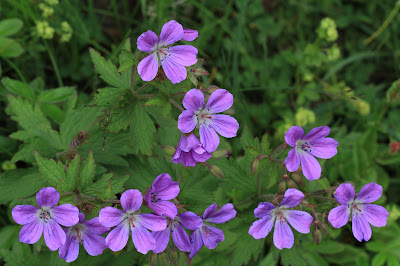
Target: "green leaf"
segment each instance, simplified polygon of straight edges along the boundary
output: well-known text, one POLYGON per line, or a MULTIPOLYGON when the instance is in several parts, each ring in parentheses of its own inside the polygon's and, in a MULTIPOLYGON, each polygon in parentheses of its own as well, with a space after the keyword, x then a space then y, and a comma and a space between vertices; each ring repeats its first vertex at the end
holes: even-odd
POLYGON ((6 204, 14 200, 23 198, 29 196, 33 195, 46 185, 47 182, 43 179, 37 169, 31 168, 21 169, 10 170, 5 172, 0 175, 0 204, 6 204))
POLYGON ((345 248, 344 245, 338 242, 332 241, 326 240, 328 241, 323 241, 318 245, 316 245, 313 243, 309 245, 309 249, 310 249, 319 253, 324 254, 336 254, 341 253, 344 249, 345 248))
POLYGON ((299 266, 307 265, 303 258, 303 254, 304 250, 301 249, 303 248, 298 247, 297 248, 285 249, 283 249, 280 253, 281 255, 282 265, 299 266))
POLYGON ((61 88, 52 89, 44 91, 37 97, 40 102, 53 103, 61 102, 66 100, 70 97, 76 93, 75 87, 59 87, 61 88))
POLYGON ((383 252, 380 253, 379 253, 373 258, 372 262, 372 266, 379 266, 384 265, 387 259, 387 253, 383 252))
POLYGON ((94 66, 96 70, 100 75, 101 80, 102 79, 109 84, 116 87, 121 88, 129 89, 129 82, 127 85, 124 81, 121 76, 117 71, 116 67, 113 65, 111 61, 106 61, 98 52, 91 48, 89 49, 90 53, 94 66))
POLYGON ((269 138, 269 134, 267 133, 265 133, 262 138, 261 145, 263 155, 264 154, 270 154, 271 152, 269 138))
POLYGON ((84 163, 83 164, 80 174, 80 180, 79 185, 80 189, 84 190, 92 184, 95 176, 95 172, 96 166, 93 157, 93 153, 94 152, 90 151, 84 163))
POLYGON ((0 36, 3 37, 9 36, 19 32, 23 25, 23 23, 20 19, 16 18, 12 18, 8 19, 5 19, 1 21, 0 22, 0 36))
POLYGON ((100 108, 92 107, 82 107, 77 110, 72 110, 68 111, 63 122, 60 127, 60 132, 62 144, 65 147, 69 147, 74 138, 78 135, 80 131, 87 131, 101 113, 100 108))
POLYGON ((96 104, 99 106, 112 106, 117 104, 122 100, 124 95, 128 92, 126 89, 122 88, 118 88, 106 87, 108 88, 98 89, 98 93, 95 96, 96 104))
POLYGON ((31 104, 28 101, 9 95, 8 99, 10 104, 8 106, 12 114, 11 118, 19 123, 21 127, 27 131, 33 136, 37 136, 47 141, 49 145, 62 150, 62 146, 58 132, 52 129, 50 124, 48 120, 44 117, 39 108, 33 108, 31 104))
POLYGON ((234 247, 233 256, 231 265, 247 265, 252 258, 256 261, 258 257, 262 251, 265 243, 264 239, 257 240, 252 237, 252 236, 248 234, 247 229, 246 232, 245 232, 239 236, 237 241, 235 242, 234 247))
POLYGON ((6 77, 2 79, 2 83, 5 87, 8 90, 13 93, 22 97, 27 98, 33 100, 35 99, 35 94, 32 88, 27 84, 20 81, 11 79, 6 77))
POLYGON ((0 37, 0 56, 3 57, 17 57, 22 54, 24 50, 23 49, 22 47, 16 40, 2 37, 0 37))
POLYGON ((87 188, 85 189, 83 193, 88 195, 101 197, 102 193, 106 190, 109 185, 109 180, 111 181, 112 193, 113 195, 122 191, 123 185, 126 181, 128 177, 129 176, 125 176, 116 178, 112 178, 113 174, 109 173, 104 175, 99 180, 87 188))
POLYGON ((109 125, 108 130, 115 133, 119 132, 121 130, 126 130, 129 125, 130 125, 132 117, 133 117, 134 110, 134 106, 131 105, 127 105, 122 108, 118 108, 113 110, 112 117, 112 123, 109 125))
POLYGON ((131 133, 130 137, 132 146, 135 153, 141 152, 146 155, 152 155, 152 148, 154 141, 154 134, 156 130, 153 122, 147 113, 140 104, 136 104, 134 111, 134 114, 132 118, 131 127, 131 133))
POLYGON ((63 183, 64 187, 64 191, 74 191, 76 187, 79 175, 80 165, 80 163, 81 159, 79 155, 75 155, 74 159, 70 162, 68 166, 68 170, 66 176, 63 183))
POLYGON ((134 60, 127 60, 123 62, 118 69, 119 74, 120 72, 124 72, 132 69, 132 68, 134 64, 134 60))
MULTIPOLYGON (((55 162, 55 161, 51 159, 47 159, 42 157, 36 151, 35 156, 39 169, 40 173, 41 173, 43 178, 48 181, 50 186, 55 186, 64 180, 66 177, 64 170, 64 165, 60 162, 55 162)), ((67 189, 71 189, 68 186, 63 184, 63 188, 67 189)))
POLYGON ((45 115, 50 118, 55 122, 58 124, 61 124, 63 120, 64 116, 64 113, 62 109, 57 106, 53 104, 43 103, 40 104, 41 109, 44 114, 45 115))

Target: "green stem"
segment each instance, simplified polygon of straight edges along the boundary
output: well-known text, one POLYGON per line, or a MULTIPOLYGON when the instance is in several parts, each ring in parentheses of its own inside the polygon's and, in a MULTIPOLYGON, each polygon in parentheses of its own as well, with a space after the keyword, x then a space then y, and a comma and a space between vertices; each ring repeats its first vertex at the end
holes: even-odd
POLYGON ((58 82, 60 88, 61 86, 62 88, 63 84, 59 70, 54 56, 47 42, 47 41, 44 40, 44 43, 48 52, 49 56, 53 66, 58 82))
POLYGON ((171 99, 169 101, 177 108, 181 111, 185 111, 184 110, 175 100, 171 99))
POLYGON ((13 62, 6 58, 3 58, 16 72, 21 79, 24 83, 27 83, 25 78, 19 69, 13 62))
POLYGON ((138 89, 135 93, 136 95, 145 88, 149 86, 151 84, 147 83, 145 84, 138 89))
POLYGON ((365 45, 369 44, 371 42, 379 36, 384 31, 394 18, 398 12, 400 8, 400 1, 397 1, 394 8, 392 10, 389 15, 379 28, 369 37, 363 41, 365 45))

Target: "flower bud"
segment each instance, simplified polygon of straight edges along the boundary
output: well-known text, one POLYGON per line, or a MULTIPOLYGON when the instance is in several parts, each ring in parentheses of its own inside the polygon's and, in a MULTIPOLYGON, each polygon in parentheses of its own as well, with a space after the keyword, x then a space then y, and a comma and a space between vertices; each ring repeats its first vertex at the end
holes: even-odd
POLYGON ((174 147, 167 145, 166 146, 162 146, 162 148, 164 151, 168 156, 172 156, 174 155, 176 150, 175 149, 174 147))
POLYGON ((278 188, 278 193, 280 194, 284 194, 287 188, 287 186, 286 181, 283 180, 279 183, 278 188))
POLYGON ((216 150, 216 151, 212 153, 212 157, 215 159, 223 158, 228 157, 228 156, 230 152, 226 149, 219 149, 221 150, 216 150))
POLYGON ((301 175, 296 172, 293 172, 291 176, 291 177, 297 184, 302 185, 303 185, 303 179, 301 175))
POLYGON ((222 179, 225 179, 224 173, 223 172, 219 167, 215 165, 211 165, 210 168, 211 175, 212 173, 213 175, 222 179))
POLYGON ((396 141, 395 142, 391 142, 390 145, 390 153, 395 154, 397 154, 399 152, 400 148, 400 142, 396 141))
POLYGON ((289 188, 296 188, 297 190, 298 186, 297 185, 293 180, 289 179, 287 182, 288 189, 289 188))
POLYGON ((5 171, 9 170, 13 170, 17 168, 16 167, 15 163, 14 163, 10 161, 4 161, 2 164, 2 169, 5 171))
POLYGON ((253 160, 251 164, 251 173, 254 174, 255 172, 256 171, 257 171, 259 167, 260 162, 261 161, 257 158, 253 160))
POLYGON ((313 238, 317 245, 319 245, 322 239, 322 234, 320 230, 316 228, 318 227, 316 225, 312 233, 313 238))

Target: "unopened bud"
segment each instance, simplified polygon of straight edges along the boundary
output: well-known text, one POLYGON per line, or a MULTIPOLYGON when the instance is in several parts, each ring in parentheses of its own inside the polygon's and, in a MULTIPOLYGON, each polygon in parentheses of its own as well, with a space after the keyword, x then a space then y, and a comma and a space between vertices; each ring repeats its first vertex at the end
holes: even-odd
POLYGON ((257 171, 259 167, 260 162, 261 161, 257 158, 253 160, 251 164, 251 173, 254 174, 255 172, 256 171, 257 171))
POLYGON ((288 189, 289 188, 296 188, 297 190, 298 186, 297 185, 293 180, 289 179, 287 182, 288 189))
POLYGON ((400 148, 400 142, 395 141, 395 142, 390 143, 390 152, 393 154, 397 154, 399 152, 400 148))
POLYGON ((283 180, 279 183, 278 188, 278 193, 280 194, 284 194, 287 188, 287 186, 286 181, 283 180))
POLYGON ((317 245, 319 245, 322 239, 322 234, 320 230, 315 227, 312 233, 313 238, 317 245))
POLYGON ((211 165, 210 168, 211 175, 212 173, 213 175, 222 179, 225 179, 224 173, 223 172, 219 167, 215 165, 211 165))
POLYGON ((295 172, 293 173, 292 173, 291 177, 297 184, 302 185, 303 185, 303 179, 301 175, 296 172, 295 172))
POLYGON ((9 170, 13 170, 17 168, 16 167, 15 163, 14 163, 10 161, 4 161, 2 164, 2 169, 5 171, 9 170))
POLYGON ((230 152, 226 149, 222 149, 218 150, 212 153, 212 158, 217 159, 221 158, 228 157, 228 156, 230 152))
POLYGON ((174 155, 176 150, 175 149, 174 147, 167 145, 162 147, 164 151, 167 155, 172 156, 174 155))

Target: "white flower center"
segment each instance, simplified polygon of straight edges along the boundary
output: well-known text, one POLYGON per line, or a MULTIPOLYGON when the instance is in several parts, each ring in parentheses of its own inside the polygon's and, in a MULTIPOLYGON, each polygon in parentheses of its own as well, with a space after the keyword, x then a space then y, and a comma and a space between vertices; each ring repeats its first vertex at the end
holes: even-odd
POLYGON ((76 240, 81 241, 84 237, 84 233, 86 230, 86 226, 83 224, 79 223, 73 226, 68 229, 68 233, 74 237, 75 239, 76 240))
POLYGON ((139 220, 139 216, 133 213, 135 212, 132 211, 128 211, 124 216, 123 218, 123 222, 130 225, 132 227, 134 227, 138 224, 139 220))
POLYGON ((347 205, 348 210, 352 215, 353 216, 358 216, 362 214, 362 210, 364 209, 364 204, 358 200, 354 199, 356 200, 351 200, 347 205))
POLYGON ((301 140, 297 140, 296 145, 296 151, 297 153, 301 152, 300 153, 304 151, 307 152, 311 152, 312 150, 312 145, 307 141, 300 139, 301 140))
POLYGON ((47 223, 52 219, 52 216, 53 214, 51 209, 46 207, 42 207, 44 208, 38 210, 36 214, 36 215, 42 222, 47 223))
POLYGON ((287 212, 287 210, 286 209, 277 207, 278 208, 273 209, 270 213, 270 214, 274 220, 275 216, 276 217, 282 221, 286 221, 285 216, 286 218, 287 212))
POLYGON ((213 115, 209 109, 202 109, 195 112, 194 113, 196 118, 199 123, 199 125, 207 126, 210 124, 213 117, 213 115))
POLYGON ((153 50, 156 54, 158 58, 161 62, 167 58, 167 57, 171 55, 170 51, 169 53, 169 48, 164 46, 165 45, 158 43, 153 49, 153 50))

